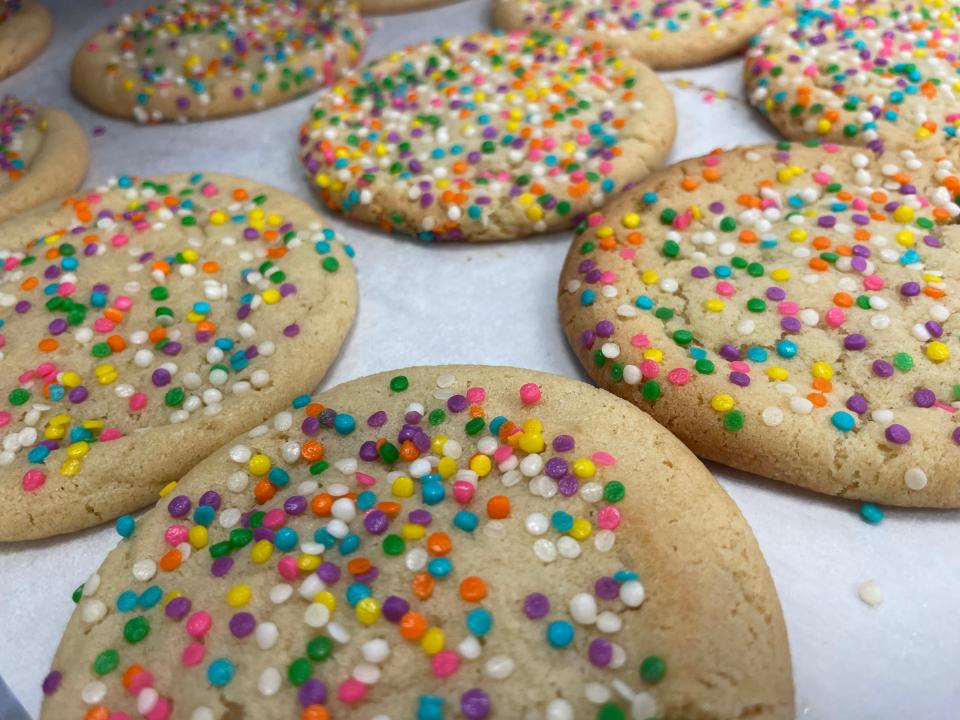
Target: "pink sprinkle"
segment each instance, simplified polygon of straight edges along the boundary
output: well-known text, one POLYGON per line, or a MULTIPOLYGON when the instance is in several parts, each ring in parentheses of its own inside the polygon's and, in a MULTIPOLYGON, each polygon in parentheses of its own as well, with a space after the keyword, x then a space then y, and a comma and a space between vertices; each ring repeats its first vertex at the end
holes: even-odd
POLYGON ((691 376, 690 371, 684 368, 675 368, 668 373, 667 378, 671 384, 679 386, 685 385, 690 380, 691 376))
POLYGON ((274 529, 283 525, 285 518, 285 514, 283 510, 279 508, 275 508, 268 511, 264 516, 261 524, 269 529, 274 529))
POLYGON ((364 473, 358 472, 355 475, 357 482, 361 485, 365 487, 370 487, 376 484, 376 479, 373 477, 364 473))
POLYGON ((340 684, 338 691, 338 696, 341 702, 352 704, 361 701, 364 697, 367 691, 367 686, 354 678, 349 678, 340 684))
POLYGON ((75 286, 73 283, 65 282, 59 285, 57 289, 57 294, 64 298, 69 295, 75 290, 75 286))
POLYGON ((864 287, 869 290, 881 290, 885 285, 884 279, 876 275, 868 275, 863 278, 864 287))
POLYGON ((493 458, 498 465, 508 460, 513 453, 513 448, 508 445, 500 445, 494 452, 493 458))
POLYGON ((218 188, 215 184, 211 182, 206 182, 201 188, 201 192, 204 197, 210 197, 215 196, 218 192, 218 188))
POLYGON ((603 223, 604 221, 603 215, 599 213, 592 213, 588 218, 587 222, 589 227, 595 227, 603 223))
POLYGON ((186 623, 186 629, 188 634, 195 638, 202 638, 208 632, 212 625, 212 617, 205 611, 199 611, 192 614, 188 619, 186 623))
POLYGON ((522 386, 521 387, 519 392, 521 401, 525 405, 532 405, 537 403, 541 398, 541 391, 539 386, 534 383, 527 383, 522 386))
POLYGON ((841 146, 835 143, 824 143, 822 147, 826 152, 833 153, 838 152, 841 148, 841 146))
POLYGON ((114 329, 115 325, 112 321, 107 318, 102 317, 96 319, 94 322, 94 330, 99 333, 105 333, 110 332, 114 329))
POLYGON ((152 673, 146 670, 142 670, 133 676, 127 689, 128 692, 135 695, 144 689, 149 687, 153 687, 154 681, 154 677, 152 673))
POLYGON ((682 214, 678 215, 674 218, 673 225, 676 229, 685 229, 692 223, 692 213, 688 210, 682 214))
POLYGON ((647 379, 655 378, 659 374, 660 368, 659 364, 651 359, 646 359, 641 362, 640 367, 641 375, 647 379))
POLYGON ((795 302, 789 301, 785 301, 778 304, 777 307, 778 312, 782 315, 796 315, 799 311, 799 305, 795 302))
POLYGON ((18 378, 18 383, 22 385, 27 383, 35 377, 35 371, 29 370, 21 374, 18 378))
POLYGON ((466 504, 470 502, 473 497, 475 492, 473 484, 465 480, 459 480, 454 482, 452 487, 454 498, 459 504, 466 504))
POLYGON ((465 395, 468 401, 472 404, 482 403, 486 397, 485 389, 481 387, 471 387, 466 391, 465 395))
POLYGON ((616 282, 617 278, 617 274, 613 271, 603 271, 601 275, 600 279, 602 283, 607 284, 612 284, 616 282))
POLYGON ((622 247, 619 253, 621 257, 626 260, 631 260, 635 258, 636 254, 636 250, 632 248, 622 247))
POLYGON ((611 454, 604 451, 598 451, 592 454, 592 459, 595 464, 602 466, 613 466, 616 462, 615 458, 611 454))
POLYGON ((730 369, 733 371, 738 372, 749 373, 751 368, 749 364, 743 361, 734 361, 730 363, 730 369))
POLYGON ((115 300, 114 304, 116 308, 122 311, 126 311, 130 309, 133 303, 132 299, 128 296, 118 296, 115 300))
POLYGON ((649 339, 647 335, 640 333, 642 334, 637 334, 631 337, 630 341, 632 346, 642 348, 649 347, 650 343, 649 339))
POLYGON ((189 539, 188 534, 188 528, 181 524, 172 524, 164 531, 164 538, 168 545, 175 547, 189 539))
POLYGON ((129 242, 129 237, 125 234, 118 234, 111 237, 110 243, 115 247, 121 247, 125 245, 129 242))
POLYGON ((865 200, 859 197, 854 199, 851 203, 852 207, 857 210, 867 210, 868 206, 865 200))
POLYGON ((146 394, 142 392, 139 392, 130 397, 129 403, 129 407, 132 412, 138 412, 142 410, 147 406, 148 398, 146 394))
POLYGON ((99 436, 99 440, 102 442, 108 442, 123 437, 123 433, 118 428, 112 427, 103 429, 99 436))
POLYGON ((36 368, 36 372, 39 376, 44 377, 50 376, 55 374, 57 370, 56 365, 51 362, 46 362, 41 364, 36 368))
POLYGON ((719 162, 719 156, 715 155, 710 155, 703 159, 703 164, 709 167, 716 166, 719 162))
POLYGON ((715 292, 724 297, 731 297, 735 294, 736 290, 735 286, 726 281, 718 281, 715 287, 715 292))
POLYGON ((30 469, 22 476, 22 486, 25 491, 30 492, 36 490, 45 483, 46 477, 42 471, 37 469, 30 469))
POLYGON ((284 556, 278 563, 277 567, 278 571, 285 580, 292 581, 298 577, 299 573, 295 558, 291 556, 284 556))
POLYGON ((825 315, 825 320, 827 324, 834 328, 838 328, 845 322, 846 318, 844 311, 838 307, 832 307, 825 315))
POLYGON ((820 184, 828 184, 831 178, 829 174, 822 171, 818 171, 813 174, 814 181, 820 184))
POLYGON ((188 667, 195 666, 202 662, 205 652, 204 645, 198 642, 193 642, 186 647, 183 652, 181 658, 182 664, 188 667))
POLYGON ((18 258, 9 257, 4 260, 3 266, 5 270, 10 270, 17 266, 19 262, 18 258))
POLYGON ((147 720, 167 720, 169 717, 172 709, 169 701, 165 698, 161 696, 151 711, 146 714, 147 720))
POLYGON ((598 524, 601 529, 614 530, 618 527, 621 521, 621 515, 619 510, 615 506, 609 505, 600 509, 597 518, 598 524))
POLYGON ((0 427, 6 426, 10 422, 12 415, 8 412, 4 411, 0 411, 0 427))
POLYGON ((451 676, 456 673, 459 667, 459 658, 452 650, 442 650, 431 657, 431 668, 435 676, 439 678, 446 678, 451 676))
POLYGON ((957 409, 948 404, 938 401, 934 403, 934 407, 936 407, 942 410, 946 411, 950 413, 955 413, 957 409))
POLYGON ((108 716, 108 720, 129 720, 129 716, 124 712, 119 711, 112 713, 108 716))

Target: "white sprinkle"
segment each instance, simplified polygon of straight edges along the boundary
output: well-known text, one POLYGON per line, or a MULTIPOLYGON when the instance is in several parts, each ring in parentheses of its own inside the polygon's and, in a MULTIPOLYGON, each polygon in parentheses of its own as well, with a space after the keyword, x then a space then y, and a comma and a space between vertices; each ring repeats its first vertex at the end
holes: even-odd
POLYGON ((269 697, 275 695, 281 687, 282 683, 282 678, 279 670, 273 667, 267 667, 260 675, 258 681, 258 689, 262 695, 269 697))
POLYGON ((917 491, 922 490, 928 485, 928 478, 925 472, 920 467, 913 467, 906 471, 904 475, 904 481, 908 488, 917 491))
POLYGON ((484 671, 489 678, 500 680, 505 679, 511 675, 515 668, 515 662, 510 656, 504 655, 497 655, 489 659, 484 666, 484 671))
POLYGON ((255 638, 259 647, 264 650, 272 648, 277 642, 279 635, 279 631, 276 625, 272 622, 264 622, 257 625, 255 632, 255 638))
POLYGON ((597 621, 598 613, 597 603, 593 595, 584 591, 573 596, 569 602, 569 612, 574 621, 582 625, 592 625, 597 621))
POLYGON ((638 580, 629 580, 621 585, 619 593, 621 601, 629 607, 634 608, 638 607, 644 602, 645 596, 645 591, 643 586, 638 580))
POLYGON ((150 559, 143 559, 135 562, 132 567, 132 573, 135 579, 144 582, 148 581, 156 575, 157 570, 157 566, 156 562, 150 559))
POLYGON ((882 603, 883 599, 880 587, 872 579, 864 582, 859 586, 858 591, 859 598, 866 604, 872 607, 877 607, 882 603))

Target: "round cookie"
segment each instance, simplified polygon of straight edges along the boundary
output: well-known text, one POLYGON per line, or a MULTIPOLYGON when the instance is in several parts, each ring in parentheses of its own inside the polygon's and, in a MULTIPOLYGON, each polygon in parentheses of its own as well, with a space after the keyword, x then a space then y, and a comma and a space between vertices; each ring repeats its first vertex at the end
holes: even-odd
POLYGON ((509 30, 531 30, 582 37, 589 41, 599 40, 610 46, 627 51, 652 67, 660 69, 687 67, 711 63, 740 51, 763 26, 783 13, 780 0, 493 0, 493 21, 499 27, 509 30))
POLYGON ((94 707, 102 716, 176 718, 481 718, 793 719, 793 693, 787 640, 773 583, 749 528, 729 497, 687 449, 644 414, 614 396, 570 379, 504 367, 449 366, 416 368, 362 378, 294 404, 201 462, 140 521, 119 526, 125 539, 75 595, 78 605, 45 681, 42 718, 73 717, 94 707))
POLYGON ((85 41, 74 56, 71 72, 72 87, 80 98, 103 113, 147 123, 215 118, 255 111, 300 97, 333 82, 341 73, 359 62, 367 35, 354 0, 268 0, 226 0, 222 2, 177 0, 123 15, 118 21, 85 41))
POLYGON ((313 186, 330 209, 389 230, 429 240, 504 241, 571 227, 592 210, 656 167, 669 153, 677 126, 672 96, 649 68, 598 44, 585 45, 578 39, 565 40, 541 34, 514 33, 507 35, 477 34, 425 43, 388 56, 351 75, 320 96, 300 134, 301 158, 313 186))
POLYGON ((960 458, 958 359, 954 338, 959 323, 954 285, 960 264, 956 249, 960 179, 952 161, 924 159, 907 150, 878 157, 854 147, 780 144, 717 153, 681 162, 649 179, 592 217, 570 249, 560 282, 560 308, 567 337, 584 367, 598 383, 650 412, 701 456, 823 493, 905 506, 960 507, 960 485, 953 470, 960 458))
POLYGON ((0 104, 0 221, 48 201, 60 198, 77 189, 85 177, 89 161, 86 136, 71 116, 60 110, 24 103, 12 95, 7 95, 0 104))
POLYGON ((343 246, 307 204, 279 190, 246 179, 214 174, 184 174, 150 179, 121 177, 50 208, 36 210, 0 225, 6 248, 0 252, 0 353, 6 370, 0 377, 0 490, 0 541, 44 537, 94 525, 149 504, 161 488, 240 431, 280 410, 297 394, 314 389, 338 351, 355 314, 356 290, 349 246, 343 246))
POLYGON ((822 138, 841 143, 864 145, 879 153, 886 149, 954 146, 960 119, 960 84, 957 80, 960 7, 926 1, 908 3, 846 3, 829 10, 806 10, 763 29, 748 52, 744 70, 749 99, 783 135, 793 139, 822 138))
POLYGON ((427 9, 453 3, 460 0, 359 0, 359 6, 362 13, 375 15, 386 14, 396 14, 427 9))
POLYGON ((13 74, 27 65, 41 53, 49 41, 52 33, 52 19, 45 7, 35 0, 0 0, 0 80, 13 74))

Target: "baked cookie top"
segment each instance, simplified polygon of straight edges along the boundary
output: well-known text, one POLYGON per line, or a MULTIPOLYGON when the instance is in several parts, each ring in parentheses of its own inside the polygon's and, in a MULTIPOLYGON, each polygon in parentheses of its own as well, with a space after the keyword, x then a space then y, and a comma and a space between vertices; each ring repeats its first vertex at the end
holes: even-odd
POLYGON ((22 0, 0 0, 0 23, 4 23, 11 17, 17 13, 22 9, 22 0))
POLYGON ((821 9, 808 9, 763 29, 748 52, 744 70, 750 101, 787 137, 798 139, 821 137, 837 142, 865 145, 876 152, 924 146, 954 147, 960 120, 960 58, 958 54, 960 7, 933 0, 907 3, 865 2, 830 4, 821 9))
POLYGON ((493 19, 499 27, 512 30, 536 30, 564 35, 576 35, 591 39, 599 39, 612 46, 624 49, 655 68, 683 67, 716 61, 743 48, 751 36, 782 13, 781 3, 773 0, 494 0, 493 19))
POLYGON ((18 71, 40 54, 49 41, 52 31, 52 18, 43 5, 35 0, 0 0, 0 80, 18 71))
POLYGON ((602 45, 540 34, 513 33, 506 35, 481 34, 438 40, 393 53, 352 74, 320 96, 300 134, 301 157, 312 185, 331 209, 426 240, 507 240, 572 226, 631 181, 644 177, 667 156, 676 130, 672 95, 648 68, 602 45))
POLYGON ((601 384, 653 414, 703 457, 826 493, 902 505, 960 506, 960 487, 953 469, 960 456, 955 281, 960 264, 956 249, 959 181, 953 162, 923 158, 907 150, 880 156, 854 148, 783 143, 715 153, 679 163, 647 180, 589 219, 570 249, 560 282, 560 306, 568 338, 585 368, 601 384))
POLYGON ((335 355, 355 312, 355 284, 349 250, 306 204, 278 190, 241 178, 201 173, 148 179, 123 176, 67 200, 60 208, 37 210, 0 226, 7 247, 0 251, 0 353, 5 371, 0 377, 0 482, 5 499, 0 510, 0 540, 45 536, 95 524, 149 504, 160 488, 245 427, 276 412, 296 394, 313 388, 335 355))
POLYGON ((525 718, 793 718, 790 660, 780 610, 766 566, 743 517, 708 472, 675 438, 627 403, 577 381, 511 368, 457 366, 415 368, 361 379, 295 402, 292 407, 213 454, 161 498, 157 507, 134 524, 130 517, 119 528, 126 538, 76 594, 78 604, 44 685, 43 719, 77 715, 213 718, 525 718))
POLYGON ((123 15, 117 22, 86 40, 76 53, 72 69, 72 82, 80 97, 102 112, 146 122, 208 118, 253 111, 298 97, 331 82, 345 69, 358 62, 367 36, 353 0, 314 2, 307 0, 227 0, 223 2, 177 0, 123 15))

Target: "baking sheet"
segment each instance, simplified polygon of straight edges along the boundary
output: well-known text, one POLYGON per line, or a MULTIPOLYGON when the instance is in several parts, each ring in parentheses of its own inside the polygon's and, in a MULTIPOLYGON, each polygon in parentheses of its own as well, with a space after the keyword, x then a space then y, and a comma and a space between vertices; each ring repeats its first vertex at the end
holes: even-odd
MULTIPOLYGON (((943 719, 960 717, 960 552, 957 547, 960 516, 956 513, 889 510, 881 526, 870 527, 857 517, 858 506, 763 481, 750 475, 715 466, 711 467, 747 517, 770 564, 786 616, 794 662, 798 718, 821 720, 943 719), (857 585, 870 578, 877 582, 885 598, 875 610, 858 600, 857 585)), ((371 373, 415 364, 460 362, 518 365, 576 377, 584 376, 562 337, 555 304, 557 276, 569 242, 568 233, 525 242, 472 246, 435 246, 394 238, 331 218, 356 248, 361 300, 355 327, 323 386, 329 386, 371 373)), ((215 170, 252 176, 306 198, 310 196, 296 157, 296 135, 311 103, 308 98, 253 115, 185 126, 143 127, 98 116, 69 95, 69 61, 80 40, 122 12, 148 4, 141 0, 45 0, 55 17, 55 37, 44 55, 30 67, 0 83, 0 90, 68 109, 91 136, 90 184, 124 173, 146 175, 189 170, 215 170)), ((41 683, 73 606, 70 592, 94 571, 118 537, 110 525, 64 538, 0 546, 0 673, 34 718, 40 709, 41 683)), ((705 68, 664 73, 678 104, 679 132, 671 161, 702 154, 715 147, 775 140, 775 135, 741 100, 740 61, 735 59, 705 68)), ((376 20, 367 58, 437 35, 488 29, 486 0, 470 0, 440 9, 376 20)))

